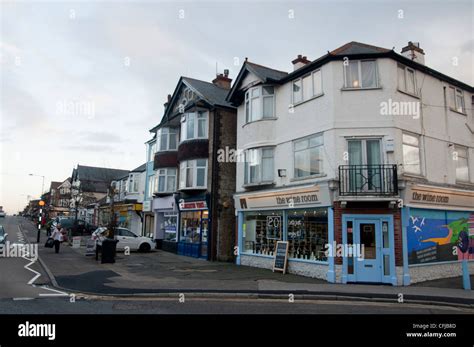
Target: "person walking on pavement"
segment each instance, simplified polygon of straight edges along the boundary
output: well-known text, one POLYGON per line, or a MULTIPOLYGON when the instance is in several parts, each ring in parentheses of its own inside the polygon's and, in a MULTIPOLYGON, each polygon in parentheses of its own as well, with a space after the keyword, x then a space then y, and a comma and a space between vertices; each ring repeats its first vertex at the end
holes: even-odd
POLYGON ((63 237, 61 224, 58 223, 51 236, 51 237, 54 241, 55 253, 59 253, 60 245, 63 240, 63 237))

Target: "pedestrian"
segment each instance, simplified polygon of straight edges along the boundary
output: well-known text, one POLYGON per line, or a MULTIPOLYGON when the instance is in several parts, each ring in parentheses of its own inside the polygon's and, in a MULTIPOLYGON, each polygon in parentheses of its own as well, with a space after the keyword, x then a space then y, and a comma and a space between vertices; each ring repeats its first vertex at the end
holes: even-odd
POLYGON ((59 223, 58 223, 51 236, 51 237, 54 241, 55 253, 59 253, 60 245, 63 240, 63 236, 61 224, 59 223))

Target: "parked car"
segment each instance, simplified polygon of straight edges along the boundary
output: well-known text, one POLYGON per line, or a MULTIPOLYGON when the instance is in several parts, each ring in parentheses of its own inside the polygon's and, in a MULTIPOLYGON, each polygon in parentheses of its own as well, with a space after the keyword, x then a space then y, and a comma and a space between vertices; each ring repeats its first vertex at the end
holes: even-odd
POLYGON ((0 226, 0 245, 2 245, 6 243, 8 234, 5 231, 4 227, 1 224, 0 226))
POLYGON ((6 213, 2 210, 0 210, 0 218, 2 218, 6 217, 6 213))
POLYGON ((55 225, 53 222, 53 229, 59 222, 63 228, 69 232, 70 232, 71 236, 80 235, 85 235, 92 234, 95 229, 96 231, 97 226, 92 225, 82 220, 76 220, 70 217, 63 218, 65 217, 57 217, 55 225))
MULTIPOLYGON (((130 251, 149 252, 155 246, 152 239, 143 236, 139 236, 134 233, 128 229, 120 227, 115 228, 115 239, 118 240, 117 246, 117 250, 124 251, 125 247, 129 247, 130 251)), ((92 234, 90 238, 96 241, 96 247, 100 249, 102 245, 102 241, 107 237, 108 229, 104 227, 97 228, 92 234)))

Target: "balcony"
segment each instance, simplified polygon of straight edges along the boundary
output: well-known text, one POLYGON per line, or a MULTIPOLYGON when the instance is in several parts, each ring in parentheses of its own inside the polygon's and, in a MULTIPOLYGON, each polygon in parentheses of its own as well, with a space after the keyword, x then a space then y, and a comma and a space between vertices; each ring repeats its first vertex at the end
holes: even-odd
POLYGON ((339 166, 339 196, 382 196, 386 197, 398 195, 397 165, 343 165, 339 166))

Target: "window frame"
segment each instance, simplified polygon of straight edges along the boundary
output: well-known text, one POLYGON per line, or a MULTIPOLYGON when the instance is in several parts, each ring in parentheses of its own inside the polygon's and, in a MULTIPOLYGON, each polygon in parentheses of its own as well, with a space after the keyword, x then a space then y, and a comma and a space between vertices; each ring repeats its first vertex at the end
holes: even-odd
POLYGON ((301 77, 296 79, 291 82, 291 97, 292 105, 298 105, 307 101, 311 100, 320 96, 324 94, 323 87, 322 70, 323 69, 319 68, 301 77), (312 90, 309 97, 306 100, 304 97, 304 85, 303 80, 309 76, 311 77, 311 81, 310 85, 312 90), (294 84, 299 81, 301 85, 301 91, 299 92, 301 96, 301 101, 295 101, 294 84), (321 80, 320 86, 321 92, 316 94, 314 89, 315 85, 315 74, 320 73, 320 82, 321 80))
POLYGON ((197 158, 193 159, 187 160, 180 162, 179 171, 179 180, 178 184, 179 190, 196 189, 207 189, 208 164, 208 158, 197 158), (197 186, 197 177, 198 169, 202 169, 204 166, 197 166, 197 160, 204 160, 206 164, 204 168, 205 168, 204 177, 204 186, 197 186), (186 186, 187 178, 188 180, 187 173, 187 169, 192 169, 192 186, 186 186), (190 162, 194 163, 193 166, 189 166, 190 162), (181 183, 184 182, 184 185, 181 183))
POLYGON ((177 180, 178 172, 177 168, 169 167, 165 168, 160 168, 156 170, 157 182, 154 193, 160 193, 158 194, 168 193, 172 193, 176 191, 177 180), (175 178, 175 182, 173 190, 168 190, 168 185, 170 176, 175 178), (159 190, 160 184, 160 178, 161 178, 164 177, 164 190, 162 191, 159 190), (174 170, 174 174, 169 174, 170 170, 174 170), (163 170, 166 172, 163 175, 159 172, 163 170))
POLYGON ((379 75, 377 60, 378 59, 356 59, 352 60, 349 60, 349 64, 346 66, 343 61, 343 86, 344 84, 343 90, 354 90, 375 89, 380 88, 379 75), (370 61, 374 62, 375 70, 375 86, 367 87, 362 86, 362 62, 367 62, 370 61), (347 79, 347 68, 349 68, 351 62, 357 62, 358 64, 358 75, 359 87, 349 86, 346 85, 347 79))
POLYGON ((191 140, 208 139, 209 134, 209 111, 205 110, 198 110, 193 112, 188 112, 184 114, 185 120, 181 122, 180 129, 179 139, 179 143, 191 140), (205 115, 205 135, 200 137, 198 136, 199 132, 199 115, 205 115), (194 119, 193 132, 193 138, 187 138, 189 119, 189 115, 193 115, 194 119))
POLYGON ((274 182, 275 178, 275 146, 262 146, 264 147, 249 148, 244 151, 244 185, 246 186, 262 184, 268 183, 270 184, 274 182), (247 159, 250 151, 257 151, 257 160, 259 163, 259 169, 258 180, 251 182, 250 167, 249 162, 247 159), (263 150, 272 150, 272 155, 271 176, 272 176, 270 180, 263 180, 264 175, 263 172, 263 150))
POLYGON ((460 145, 454 145, 454 151, 458 153, 457 158, 458 156, 458 160, 455 161, 455 178, 456 182, 463 183, 469 183, 471 178, 470 174, 469 165, 469 147, 464 146, 460 145), (457 165, 459 158, 463 158, 466 160, 467 174, 467 179, 458 178, 457 171, 458 168, 457 165), (460 149, 465 152, 465 156, 463 156, 459 155, 460 149))
POLYGON ((421 135, 406 132, 402 132, 402 154, 403 170, 404 174, 419 176, 423 176, 424 175, 423 170, 422 160, 421 141, 421 135), (407 167, 405 162, 404 147, 404 146, 408 146, 410 147, 417 148, 418 150, 418 160, 419 172, 414 172, 407 170, 407 167), (418 145, 416 146, 412 144, 408 143, 406 143, 404 139, 404 135, 410 136, 416 138, 418 142, 418 145))
POLYGON ((466 106, 465 102, 464 93, 462 89, 453 86, 449 86, 449 93, 453 92, 454 100, 453 98, 454 104, 455 105, 451 105, 451 95, 448 95, 448 101, 450 110, 461 114, 466 115, 466 106), (462 106, 460 111, 458 108, 458 93, 460 94, 461 98, 462 106))
POLYGON ((419 96, 417 85, 416 72, 416 70, 402 64, 398 63, 397 66, 397 86, 398 90, 404 93, 417 97, 419 96), (409 91, 407 86, 408 78, 407 78, 409 71, 414 73, 413 74, 413 81, 414 91, 413 93, 409 91), (398 69, 403 69, 403 79, 404 87, 401 86, 399 71, 398 69))
POLYGON ((159 129, 158 128, 156 135, 156 152, 175 151, 177 151, 178 147, 178 140, 179 132, 177 129, 168 127, 164 127, 159 129), (170 135, 174 134, 175 136, 175 148, 170 148, 171 140, 171 136, 170 135), (165 149, 161 148, 161 141, 162 137, 166 137, 166 147, 165 149))
POLYGON ((320 165, 321 165, 321 169, 319 173, 302 176, 296 176, 296 152, 300 152, 308 150, 312 148, 319 148, 324 149, 324 133, 320 132, 315 134, 309 135, 292 141, 293 161, 293 180, 307 179, 316 177, 320 177, 325 175, 324 170, 324 157, 322 154, 322 159, 319 159, 320 165), (306 148, 299 150, 295 150, 296 144, 298 142, 302 142, 307 141, 308 143, 306 148), (313 138, 317 138, 321 138, 321 144, 316 145, 314 146, 310 146, 310 140, 313 138))
POLYGON ((251 123, 256 121, 272 119, 276 119, 276 98, 275 85, 265 84, 249 88, 245 91, 244 102, 245 124, 251 123), (269 99, 270 97, 272 100, 272 116, 268 117, 264 117, 264 99, 269 99), (253 112, 252 101, 252 100, 257 99, 259 100, 258 111, 256 119, 252 119, 252 110, 253 112), (264 89, 269 87, 273 88, 273 94, 264 94, 264 89), (259 91, 257 96, 252 96, 253 91, 257 90, 259 91))
POLYGON ((153 175, 149 175, 147 179, 148 179, 148 187, 147 196, 148 198, 152 198, 154 193, 155 181, 155 174, 151 174, 153 175))

